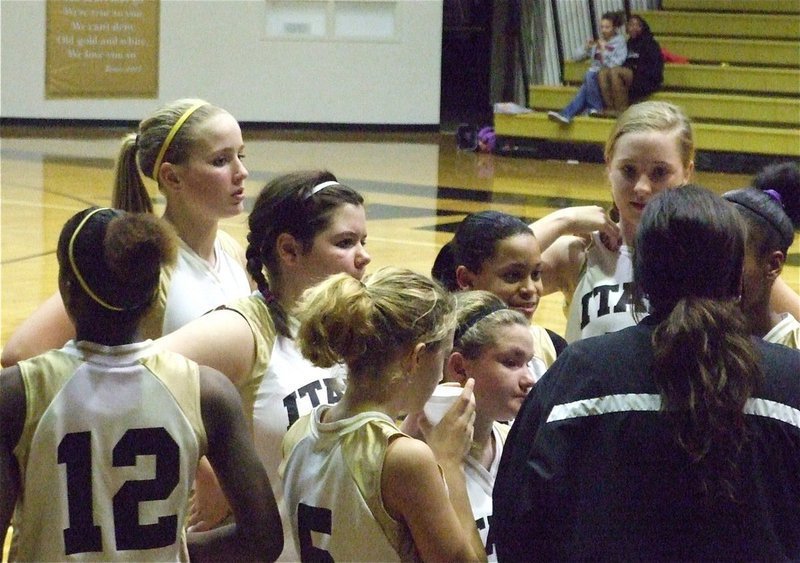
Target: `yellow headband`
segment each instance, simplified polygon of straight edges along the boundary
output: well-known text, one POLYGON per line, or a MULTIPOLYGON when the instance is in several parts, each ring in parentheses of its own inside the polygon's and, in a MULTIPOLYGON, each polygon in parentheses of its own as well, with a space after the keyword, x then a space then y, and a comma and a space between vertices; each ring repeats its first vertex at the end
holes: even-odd
POLYGON ((154 180, 158 181, 158 172, 163 159, 172 141, 182 126, 195 111, 201 107, 207 105, 207 102, 199 102, 187 109, 175 123, 170 130, 163 143, 157 157, 153 168, 152 177, 154 180))
POLYGON ((111 208, 99 208, 88 213, 78 225, 70 238, 68 249, 68 255, 71 267, 76 278, 85 292, 96 302, 103 307, 112 311, 121 312, 126 309, 111 305, 94 293, 79 271, 74 254, 74 245, 79 233, 84 226, 93 215, 101 211, 109 210, 111 208))

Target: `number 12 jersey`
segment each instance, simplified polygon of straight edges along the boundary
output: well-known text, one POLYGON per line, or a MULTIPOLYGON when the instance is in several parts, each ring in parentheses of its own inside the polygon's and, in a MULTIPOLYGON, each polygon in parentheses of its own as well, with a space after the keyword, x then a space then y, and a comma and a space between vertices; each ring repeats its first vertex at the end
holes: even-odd
POLYGON ((71 341, 63 348, 20 363, 26 398, 26 416, 22 435, 14 451, 20 467, 22 486, 15 513, 11 560, 188 560, 184 528, 189 496, 198 460, 206 451, 206 436, 200 409, 198 365, 174 353, 155 350, 151 341, 112 347, 71 341))

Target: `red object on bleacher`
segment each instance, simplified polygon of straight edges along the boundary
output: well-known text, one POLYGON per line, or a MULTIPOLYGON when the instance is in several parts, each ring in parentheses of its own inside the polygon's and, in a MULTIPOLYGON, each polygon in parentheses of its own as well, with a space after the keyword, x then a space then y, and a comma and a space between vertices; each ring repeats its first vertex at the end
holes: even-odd
POLYGON ((675 54, 662 47, 661 52, 665 63, 685 64, 689 63, 689 58, 675 54))

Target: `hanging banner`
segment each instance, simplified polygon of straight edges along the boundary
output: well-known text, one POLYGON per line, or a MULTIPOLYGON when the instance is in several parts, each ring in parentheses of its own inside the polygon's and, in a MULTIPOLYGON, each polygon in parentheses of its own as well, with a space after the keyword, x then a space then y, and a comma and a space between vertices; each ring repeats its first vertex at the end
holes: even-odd
POLYGON ((45 97, 49 99, 58 98, 156 98, 158 94, 159 30, 160 0, 47 0, 45 97))

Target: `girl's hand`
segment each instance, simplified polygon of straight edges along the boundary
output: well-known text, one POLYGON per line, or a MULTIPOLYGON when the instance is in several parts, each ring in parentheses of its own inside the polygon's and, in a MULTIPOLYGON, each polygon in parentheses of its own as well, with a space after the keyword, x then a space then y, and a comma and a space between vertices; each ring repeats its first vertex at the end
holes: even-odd
POLYGON ((613 240, 620 238, 620 231, 618 227, 607 214, 606 210, 599 206, 595 205, 590 205, 586 206, 579 206, 564 208, 563 212, 567 214, 567 220, 570 227, 570 234, 578 235, 590 233, 594 231, 598 231, 613 240))
POLYGON ((619 249, 622 243, 622 239, 619 235, 615 236, 610 236, 602 231, 599 236, 602 243, 609 251, 615 252, 619 249))
POLYGON ((474 380, 470 378, 466 381, 462 393, 437 425, 432 426, 424 416, 417 417, 417 422, 426 442, 432 450, 437 461, 442 465, 450 463, 461 464, 471 445, 473 433, 475 416, 475 400, 473 394, 474 380))
POLYGON ((566 219, 571 234, 584 238, 588 243, 591 238, 591 233, 597 230, 603 244, 611 251, 617 251, 622 243, 621 232, 617 224, 609 217, 607 212, 602 207, 594 205, 564 208, 561 212, 566 214, 566 219))
MULTIPOLYGON (((403 419, 399 426, 400 430, 404 433, 412 437, 419 439, 424 439, 420 426, 420 420, 424 418, 427 423, 427 419, 423 411, 422 411, 408 413, 403 419)), ((448 382, 440 383, 439 386, 450 386, 459 388, 462 386, 457 382, 450 381, 448 382)))
POLYGON ((219 526, 227 516, 231 515, 231 508, 220 486, 216 476, 207 459, 203 457, 198 464, 195 481, 195 489, 190 499, 189 516, 187 522, 187 532, 200 532, 207 531, 219 526))

